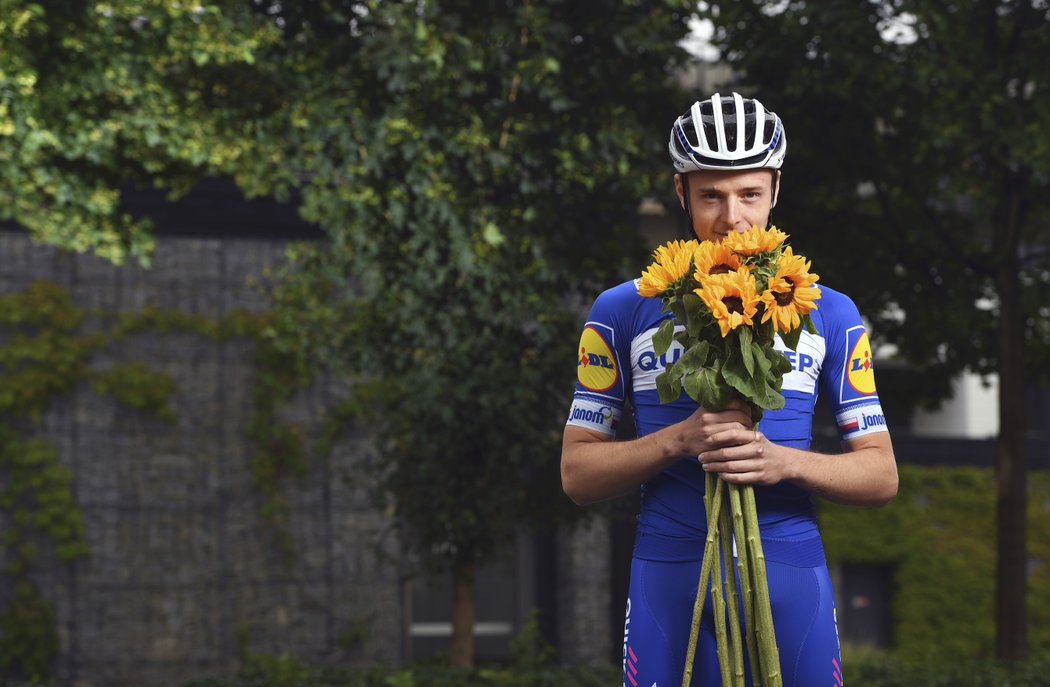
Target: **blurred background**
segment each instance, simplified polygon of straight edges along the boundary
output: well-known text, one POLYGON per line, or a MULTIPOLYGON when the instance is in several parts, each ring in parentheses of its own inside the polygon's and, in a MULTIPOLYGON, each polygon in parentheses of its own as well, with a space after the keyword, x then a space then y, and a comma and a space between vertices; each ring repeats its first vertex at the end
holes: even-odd
MULTIPOLYGON (((182 685, 618 685, 635 498, 579 509, 560 492, 560 438, 574 383, 578 333, 594 295, 641 272, 652 247, 685 234, 666 151, 669 125, 695 100, 734 90, 759 99, 784 119, 790 145, 775 220, 826 283, 853 296, 870 326, 880 393, 901 468, 900 495, 881 511, 818 505, 833 576, 847 677, 853 685, 1041 683, 1050 655, 1050 261, 1049 5, 1045 0, 612 1, 388 2, 235 0, 2 1, 0 14, 0 684, 99 687, 182 685)), ((813 445, 834 452, 839 441, 829 411, 819 408, 813 445)))

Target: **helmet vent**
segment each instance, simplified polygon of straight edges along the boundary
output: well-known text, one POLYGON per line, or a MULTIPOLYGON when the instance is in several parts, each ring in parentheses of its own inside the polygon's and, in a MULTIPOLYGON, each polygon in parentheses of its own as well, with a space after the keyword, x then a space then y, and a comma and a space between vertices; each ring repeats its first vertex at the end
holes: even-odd
POLYGON ((709 99, 697 102, 674 123, 669 148, 676 169, 680 172, 708 169, 747 169, 764 168, 779 169, 783 163, 786 150, 786 138, 780 118, 756 100, 745 98, 734 92, 729 97, 716 94, 709 99))

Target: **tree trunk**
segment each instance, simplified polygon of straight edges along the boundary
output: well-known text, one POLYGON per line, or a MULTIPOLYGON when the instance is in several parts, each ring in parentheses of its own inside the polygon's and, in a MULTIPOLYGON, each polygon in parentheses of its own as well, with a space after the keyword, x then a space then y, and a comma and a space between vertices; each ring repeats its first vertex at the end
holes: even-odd
POLYGON ((1021 309, 1018 255, 1021 215, 1021 202, 1017 191, 1010 193, 1009 212, 1003 218, 1006 222, 1004 241, 1000 246, 1004 253, 997 266, 997 288, 1001 306, 998 349, 1000 423, 996 451, 997 506, 997 535, 996 652, 999 659, 1019 661, 1027 657, 1026 594, 1027 582, 1026 527, 1026 460, 1024 442, 1025 427, 1024 322, 1021 309))
POLYGON ((475 567, 472 563, 456 566, 453 573, 452 636, 450 654, 451 664, 456 667, 468 668, 473 667, 474 661, 475 590, 475 567))

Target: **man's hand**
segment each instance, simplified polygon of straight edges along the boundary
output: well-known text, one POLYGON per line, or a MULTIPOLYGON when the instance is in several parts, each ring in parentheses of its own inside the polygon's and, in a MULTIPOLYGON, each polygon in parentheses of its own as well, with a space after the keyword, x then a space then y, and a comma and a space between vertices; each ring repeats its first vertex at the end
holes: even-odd
POLYGON ((785 462, 778 457, 776 451, 769 451, 775 447, 760 431, 749 429, 726 430, 719 438, 723 444, 719 447, 701 452, 698 457, 701 466, 705 471, 718 473, 728 483, 773 485, 787 477, 785 462))
POLYGON ((668 428, 674 432, 673 452, 680 456, 705 454, 730 447, 736 447, 752 440, 755 435, 749 407, 735 400, 724 411, 709 411, 702 408, 697 409, 689 418, 668 428))

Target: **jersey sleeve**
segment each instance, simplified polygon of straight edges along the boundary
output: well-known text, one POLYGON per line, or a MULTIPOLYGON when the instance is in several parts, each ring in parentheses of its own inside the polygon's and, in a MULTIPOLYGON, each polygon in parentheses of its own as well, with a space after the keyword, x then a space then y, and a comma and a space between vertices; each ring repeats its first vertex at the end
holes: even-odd
POLYGON ((869 434, 889 431, 876 388, 874 362, 867 332, 855 304, 845 295, 833 291, 833 297, 820 302, 825 326, 826 364, 821 374, 822 391, 829 402, 842 440, 850 440, 869 434))
POLYGON ((577 426, 612 437, 616 432, 624 408, 628 383, 625 377, 624 363, 629 359, 627 332, 622 328, 617 288, 602 293, 595 302, 582 329, 577 352, 577 377, 575 390, 567 421, 568 425, 577 426))

